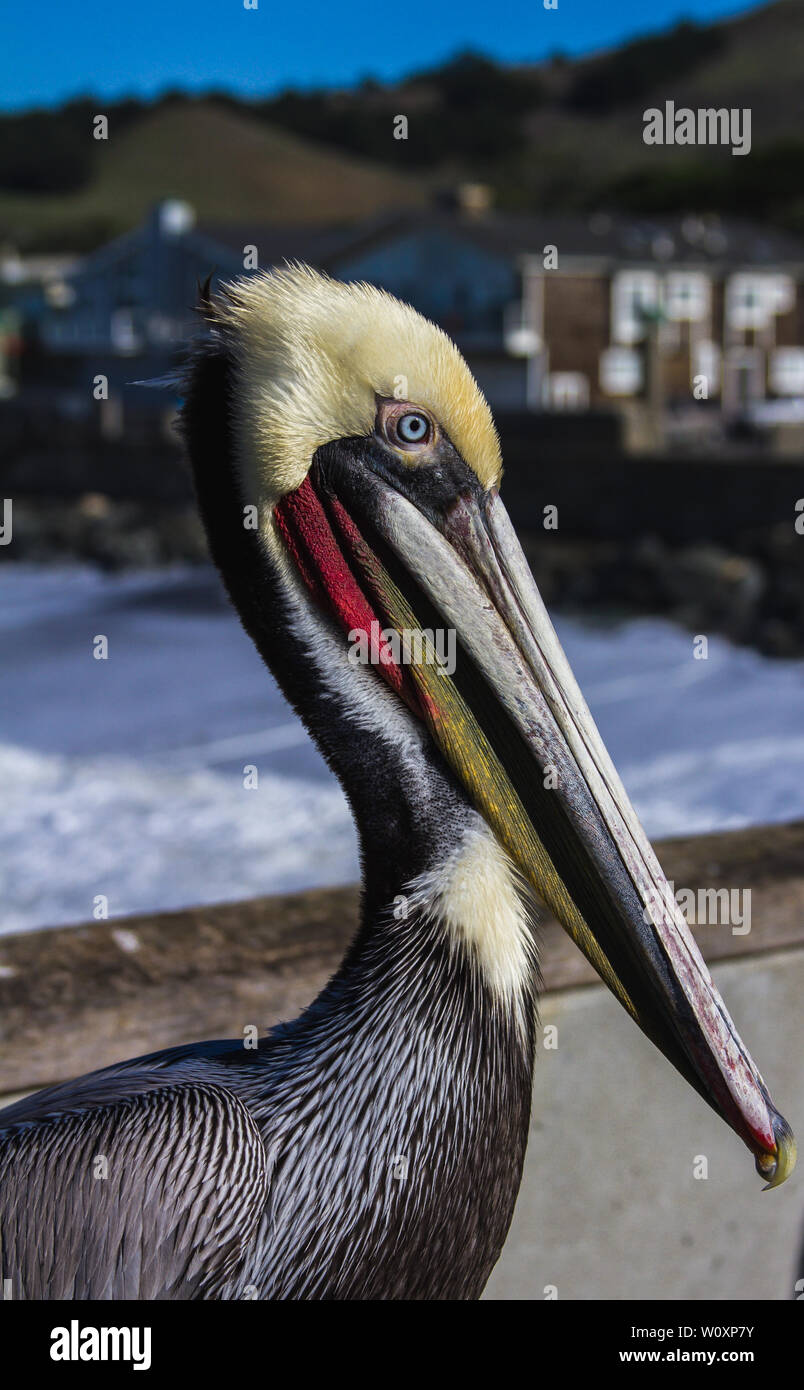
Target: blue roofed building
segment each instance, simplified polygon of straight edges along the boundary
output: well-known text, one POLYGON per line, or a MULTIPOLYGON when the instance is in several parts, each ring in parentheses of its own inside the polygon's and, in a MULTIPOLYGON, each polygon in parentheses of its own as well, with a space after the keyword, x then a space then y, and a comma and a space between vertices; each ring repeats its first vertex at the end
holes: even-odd
POLYGON ((689 216, 637 221, 604 214, 569 216, 497 213, 472 185, 473 195, 433 209, 382 215, 356 223, 313 226, 198 224, 188 204, 170 199, 157 206, 143 225, 80 260, 57 282, 46 285, 38 301, 25 300, 21 374, 26 389, 41 382, 91 404, 92 383, 100 373, 126 412, 166 411, 165 396, 131 384, 166 374, 175 366, 185 342, 204 328, 195 312, 199 284, 211 275, 213 283, 299 259, 346 281, 366 280, 389 290, 441 325, 457 341, 492 406, 497 412, 614 413, 638 436, 674 412, 695 427, 718 416, 792 419, 804 397, 804 247, 782 231, 741 222, 689 216))

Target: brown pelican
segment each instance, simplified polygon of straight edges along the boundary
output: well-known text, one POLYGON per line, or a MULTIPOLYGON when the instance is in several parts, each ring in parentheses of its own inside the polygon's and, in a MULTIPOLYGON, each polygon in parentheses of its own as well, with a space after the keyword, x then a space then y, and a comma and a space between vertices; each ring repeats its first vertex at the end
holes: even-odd
POLYGON ((339 971, 305 1012, 248 1049, 240 1039, 188 1045, 119 1064, 24 1100, 0 1113, 0 1271, 16 1298, 476 1298, 501 1252, 520 1182, 529 1120, 538 974, 532 929, 534 899, 552 910, 638 1025, 753 1151, 761 1173, 775 1186, 793 1167, 795 1145, 707 972, 575 684, 498 494, 501 452, 489 410, 456 346, 414 311, 370 286, 340 284, 299 266, 238 282, 206 306, 212 332, 189 365, 182 419, 211 550, 246 629, 344 786, 359 830, 363 870, 361 924, 339 971))

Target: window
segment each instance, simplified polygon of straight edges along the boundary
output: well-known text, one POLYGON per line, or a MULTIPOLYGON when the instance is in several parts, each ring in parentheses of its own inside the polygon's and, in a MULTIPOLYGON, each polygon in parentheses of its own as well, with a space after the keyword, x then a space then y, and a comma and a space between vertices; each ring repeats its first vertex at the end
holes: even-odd
POLYGON ((600 359, 600 385, 605 394, 612 396, 629 396, 637 394, 642 389, 643 379, 643 366, 640 353, 630 348, 622 347, 611 347, 604 350, 600 359))
POLYGON ((545 403, 548 407, 559 410, 587 409, 589 402, 589 383, 585 374, 578 372, 555 372, 546 376, 544 389, 545 403))
POLYGON ((777 395, 790 396, 804 396, 804 348, 800 347, 778 348, 771 355, 770 370, 770 389, 777 395))
POLYGON ((701 273, 673 272, 667 275, 665 285, 665 308, 668 319, 674 322, 700 322, 708 316, 710 308, 710 282, 707 276, 701 273))
POLYGON ((788 312, 794 304, 794 286, 789 276, 767 273, 740 273, 732 276, 728 282, 726 296, 726 315, 729 326, 737 330, 757 330, 768 326, 773 316, 788 312))
POLYGON ((113 349, 116 353, 123 354, 135 353, 141 346, 140 339, 134 327, 134 317, 132 311, 127 308, 118 308, 113 311, 110 320, 110 335, 113 349))
POLYGON ((515 357, 531 357, 538 353, 542 346, 539 332, 526 320, 526 307, 521 301, 506 305, 504 312, 503 336, 506 352, 515 357))
POLYGON ((628 271, 619 272, 613 279, 611 300, 612 338, 615 343, 632 344, 641 341, 645 335, 645 312, 655 312, 659 305, 659 277, 652 271, 628 271))

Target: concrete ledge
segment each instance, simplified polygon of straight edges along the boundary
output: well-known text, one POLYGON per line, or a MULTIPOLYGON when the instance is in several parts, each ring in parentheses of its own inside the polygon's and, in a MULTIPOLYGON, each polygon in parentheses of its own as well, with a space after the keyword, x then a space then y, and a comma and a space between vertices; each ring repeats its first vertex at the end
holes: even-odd
MULTIPOLYGON (((794 1300, 804 1237, 804 1171, 801 1165, 781 1188, 764 1192, 750 1153, 631 1022, 602 984, 591 989, 552 992, 542 1003, 541 1022, 557 1029, 555 1048, 540 1048, 535 1071, 530 1141, 513 1225, 484 1297, 499 1300, 543 1300, 554 1287, 560 1300, 794 1300)), ((779 1107, 800 1138, 804 1130, 804 1071, 801 1046, 804 949, 798 948, 716 963, 713 976, 779 1107)), ((750 1323, 751 1318, 733 1311, 711 1322, 750 1323)))
MULTIPOLYGON (((207 1038, 241 1036, 245 1025, 254 1023, 262 1030, 304 1008, 335 969, 356 926, 358 889, 345 887, 27 933, 0 938, 0 1095, 28 1091, 123 1059, 178 1043, 207 1038)), ((729 925, 693 928, 706 959, 716 961, 754 956, 804 945, 804 822, 791 824, 668 841, 657 846, 664 869, 677 888, 751 889, 752 926, 748 935, 734 935, 729 925)), ((591 968, 557 924, 545 919, 541 931, 541 960, 547 994, 583 987, 598 981, 591 968)))

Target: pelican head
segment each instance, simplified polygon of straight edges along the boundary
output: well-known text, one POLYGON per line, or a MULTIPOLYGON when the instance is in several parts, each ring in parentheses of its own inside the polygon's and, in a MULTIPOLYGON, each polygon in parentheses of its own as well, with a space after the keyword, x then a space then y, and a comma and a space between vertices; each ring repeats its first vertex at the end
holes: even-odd
MULTIPOLYGON (((489 409, 460 353, 441 330, 389 295, 367 285, 343 284, 300 266, 237 281, 206 305, 212 335, 189 372, 185 426, 211 546, 247 628, 337 771, 361 759, 354 730, 379 728, 414 776, 416 749, 438 766, 489 830, 497 867, 486 872, 482 913, 493 920, 499 874, 518 875, 554 914, 634 1021, 750 1148, 769 1186, 782 1182, 794 1165, 795 1143, 723 1003, 604 747, 547 614, 498 492, 502 470, 499 441, 489 409), (343 705, 351 711, 349 748, 332 733, 334 712, 343 705)), ((501 920, 483 936, 484 963, 502 1005, 511 1004, 524 957, 516 939, 522 922, 501 920)), ((394 809, 380 787, 362 788, 353 770, 349 791, 359 822, 373 796, 391 817, 394 809)))

